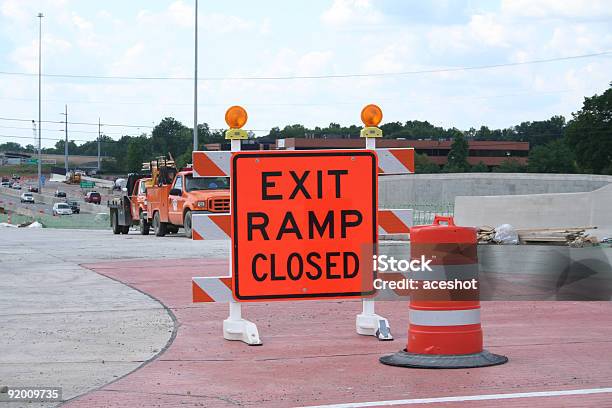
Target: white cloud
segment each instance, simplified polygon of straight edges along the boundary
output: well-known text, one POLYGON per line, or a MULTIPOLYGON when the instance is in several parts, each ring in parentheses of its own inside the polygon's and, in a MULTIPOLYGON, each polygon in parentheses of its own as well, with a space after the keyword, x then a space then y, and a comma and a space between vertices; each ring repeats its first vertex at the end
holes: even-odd
POLYGON ((72 21, 73 23, 79 30, 84 31, 88 31, 93 29, 93 25, 92 22, 82 17, 75 13, 72 13, 72 21))
POLYGON ((5 0, 0 6, 0 12, 3 16, 15 21, 23 21, 31 17, 28 12, 24 9, 23 5, 23 1, 17 0, 5 0))
MULTIPOLYGON (((38 40, 33 40, 30 44, 19 47, 9 54, 9 58, 12 62, 19 66, 27 72, 33 73, 38 71, 38 40)), ((58 37, 46 33, 43 37, 42 45, 45 55, 54 55, 54 57, 64 55, 72 48, 72 44, 68 41, 58 37)))
POLYGON ((184 27, 189 27, 193 26, 194 16, 194 9, 190 6, 186 5, 183 1, 179 0, 170 4, 167 10, 170 17, 177 25, 184 27))
POLYGON ((365 24, 377 24, 383 22, 383 15, 379 10, 375 8, 371 0, 334 0, 333 5, 321 15, 321 20, 326 24, 333 26, 344 25, 349 24, 353 26, 357 26, 365 24))
POLYGON ((600 19, 612 16, 612 7, 609 0, 590 0, 588 1, 578 0, 502 0, 501 10, 505 14, 518 17, 547 18, 554 18, 575 19, 588 18, 600 19))
POLYGON ((364 65, 364 72, 369 73, 384 73, 397 72, 402 70, 405 68, 404 61, 409 51, 406 45, 397 43, 393 43, 385 46, 383 49, 367 59, 364 65))
POLYGON ((145 60, 145 45, 143 42, 139 42, 126 49, 123 53, 112 65, 110 70, 113 75, 133 75, 142 65, 145 60))
POLYGON ((332 51, 312 51, 314 52, 309 52, 301 56, 298 60, 296 70, 296 74, 305 76, 320 74, 328 72, 329 64, 333 56, 332 51))
MULTIPOLYGON (((200 76, 304 76, 343 73, 378 73, 492 64, 580 54, 612 49, 612 33, 602 21, 564 15, 542 2, 535 2, 538 7, 506 2, 498 9, 462 9, 458 2, 440 18, 422 11, 423 19, 406 18, 403 7, 385 8, 385 3, 365 0, 337 0, 317 9, 305 2, 293 16, 286 8, 262 10, 248 2, 256 11, 200 2, 200 76)), ((359 123, 359 111, 365 103, 379 103, 383 107, 386 121, 421 119, 447 127, 508 126, 524 120, 542 119, 551 114, 567 114, 579 108, 583 97, 608 86, 612 57, 495 69, 390 77, 280 81, 200 81, 200 120, 214 127, 224 126, 223 113, 229 104, 245 104, 249 112, 249 128, 259 129, 296 123, 314 126, 335 122, 348 125, 359 123), (554 92, 566 89, 577 89, 562 93, 554 92)), ((37 72, 37 9, 45 12, 43 62, 45 72, 132 76, 169 76, 190 77, 193 73, 193 1, 172 0, 160 5, 141 1, 150 11, 128 11, 109 1, 96 7, 75 1, 59 7, 51 0, 28 1, 0 0, 0 40, 8 51, 4 55, 6 70, 37 72)), ((167 115, 191 125, 192 81, 150 81, 72 80, 43 78, 43 118, 54 119, 66 101, 75 120, 96 121, 99 114, 105 122, 149 124, 167 115)), ((36 114, 36 81, 29 77, 19 81, 0 77, 0 93, 5 97, 31 98, 35 102, 0 99, 0 107, 7 116, 26 117, 36 114)))
POLYGON ((507 39, 510 35, 506 28, 503 24, 499 22, 495 15, 491 14, 475 14, 471 19, 468 25, 469 33, 476 40, 490 46, 499 46, 504 47, 508 46, 507 39))

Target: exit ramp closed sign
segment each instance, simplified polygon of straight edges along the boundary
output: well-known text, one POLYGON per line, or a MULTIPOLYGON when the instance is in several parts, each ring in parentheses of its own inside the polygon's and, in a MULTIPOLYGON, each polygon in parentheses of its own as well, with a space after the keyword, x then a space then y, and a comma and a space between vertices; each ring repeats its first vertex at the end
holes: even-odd
POLYGON ((283 299, 309 299, 337 297, 360 297, 374 294, 372 256, 377 240, 377 158, 374 152, 362 150, 243 152, 233 154, 231 166, 232 195, 233 295, 239 301, 283 299))

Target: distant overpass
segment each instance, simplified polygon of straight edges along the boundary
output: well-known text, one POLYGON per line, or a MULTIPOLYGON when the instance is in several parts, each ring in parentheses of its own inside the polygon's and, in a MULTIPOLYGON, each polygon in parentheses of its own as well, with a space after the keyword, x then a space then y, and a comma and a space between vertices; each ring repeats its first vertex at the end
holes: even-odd
MULTIPOLYGON (((82 167, 97 168, 97 156, 75 155, 69 155, 68 160, 70 167, 82 167)), ((63 167, 64 163, 64 154, 51 154, 43 153, 42 156, 43 163, 53 163, 63 167)), ((3 154, 7 157, 26 159, 31 158, 37 158, 37 154, 28 152, 21 152, 17 153, 13 152, 6 152, 3 154)), ((101 160, 114 160, 114 158, 102 156, 101 160)))

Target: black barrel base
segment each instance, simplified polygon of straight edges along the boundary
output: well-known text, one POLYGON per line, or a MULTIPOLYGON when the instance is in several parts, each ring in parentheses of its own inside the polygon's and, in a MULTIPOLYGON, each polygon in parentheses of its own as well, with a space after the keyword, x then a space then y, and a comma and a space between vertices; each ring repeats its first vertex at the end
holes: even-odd
POLYGON ((384 356, 379 359, 381 363, 393 366, 413 368, 448 369, 472 368, 499 365, 507 362, 508 358, 505 356, 493 354, 485 350, 479 353, 458 355, 433 355, 412 353, 402 350, 402 351, 389 355, 384 356))

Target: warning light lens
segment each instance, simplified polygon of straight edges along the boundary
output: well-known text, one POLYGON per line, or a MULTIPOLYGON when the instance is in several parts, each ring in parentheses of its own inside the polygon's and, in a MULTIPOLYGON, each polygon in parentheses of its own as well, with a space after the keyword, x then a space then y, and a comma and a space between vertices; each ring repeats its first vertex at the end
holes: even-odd
POLYGON ((369 104, 362 109, 361 114, 361 119, 366 127, 376 127, 382 120, 383 114, 382 116, 382 111, 380 107, 374 104, 369 104))
POLYGON ((240 106, 231 106, 226 112, 225 116, 225 120, 228 126, 232 129, 240 129, 246 124, 248 117, 246 110, 240 106))

